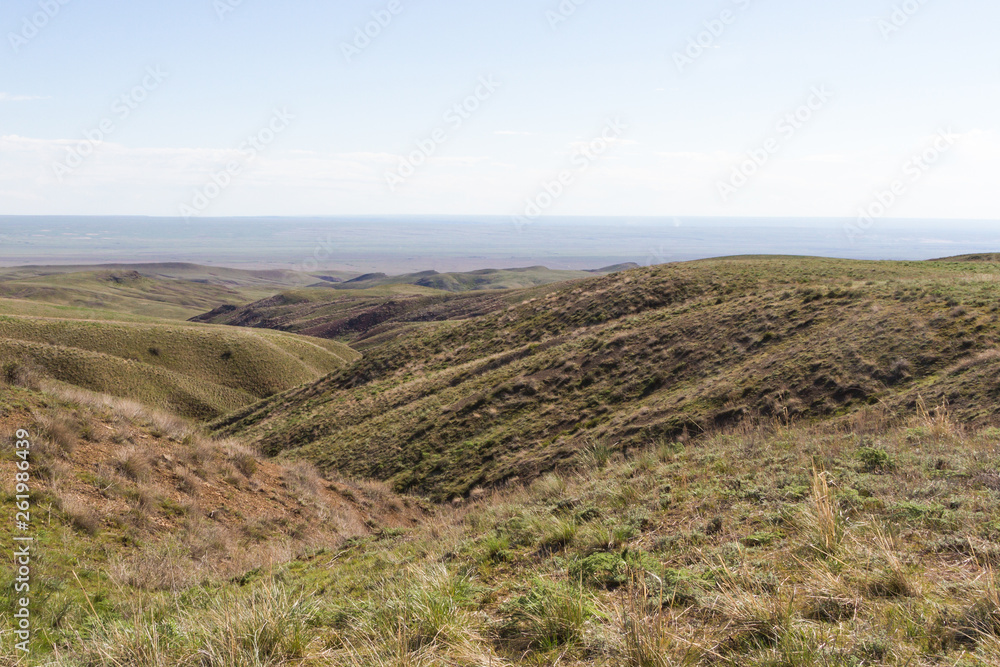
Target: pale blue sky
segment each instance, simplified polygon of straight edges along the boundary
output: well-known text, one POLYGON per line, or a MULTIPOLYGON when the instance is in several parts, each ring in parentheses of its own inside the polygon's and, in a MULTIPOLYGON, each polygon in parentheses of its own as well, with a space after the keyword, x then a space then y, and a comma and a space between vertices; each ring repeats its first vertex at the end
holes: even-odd
POLYGON ((176 216, 183 205, 204 215, 486 214, 523 215, 530 199, 550 215, 670 215, 854 216, 898 180, 903 186, 885 216, 1000 219, 1000 205, 993 195, 1000 162, 1000 42, 996 38, 1000 7, 996 0, 842 0, 822 3, 793 0, 690 2, 584 0, 565 21, 550 25, 560 1, 397 0, 402 11, 349 63, 342 49, 390 0, 338 2, 244 0, 220 18, 217 8, 224 0, 5 0, 0 9, 0 214, 131 214, 176 216), (720 16, 730 21, 718 35, 700 35, 707 48, 680 72, 674 57, 720 16), (615 119, 627 126, 601 155, 581 161, 579 150, 615 119), (731 174, 747 157, 769 145, 775 150, 744 182, 731 174), (777 124, 809 100, 817 107, 795 132, 784 134, 777 124), (445 121, 447 111, 478 90, 482 98, 459 124, 445 121), (435 145, 434 154, 408 173, 399 164, 418 144, 435 145), (268 126, 282 128, 251 157, 239 146, 268 126), (908 159, 928 148, 936 161, 917 177, 907 176, 908 159), (117 100, 144 82, 148 84, 126 119, 117 100), (539 194, 563 172, 569 184, 550 202, 539 194), (886 37, 894 9, 904 6, 917 10, 886 37), (393 191, 386 182, 389 172, 409 175, 393 191), (103 124, 113 129, 100 142, 86 143, 103 124), (944 151, 933 137, 942 131, 953 140, 944 151), (478 83, 483 76, 500 84, 492 94, 478 83), (810 100, 813 89, 830 91, 829 101, 810 100), (295 120, 275 123, 274 110, 290 113, 295 120), (148 67, 167 74, 151 87, 148 67), (740 186, 723 198, 719 183, 740 186), (33 19, 48 4, 52 18, 33 19), (218 177, 231 162, 239 173, 218 177), (25 32, 25 20, 46 25, 25 32))

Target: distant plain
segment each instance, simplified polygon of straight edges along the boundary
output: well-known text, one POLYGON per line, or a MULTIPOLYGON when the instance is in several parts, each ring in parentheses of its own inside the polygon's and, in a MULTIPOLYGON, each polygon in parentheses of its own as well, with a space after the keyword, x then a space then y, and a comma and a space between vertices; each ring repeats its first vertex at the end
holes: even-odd
POLYGON ((509 217, 212 218, 186 220, 137 217, 0 217, 0 266, 156 262, 186 262, 203 265, 305 272, 341 271, 356 275, 369 272, 400 273, 433 270, 444 272, 538 266, 562 270, 593 269, 626 262, 649 265, 741 254, 785 254, 860 259, 920 260, 994 250, 1000 246, 1000 226, 994 221, 876 219, 864 233, 851 235, 844 229, 856 219, 744 219, 672 217, 662 218, 575 218, 543 217, 520 227, 509 217))

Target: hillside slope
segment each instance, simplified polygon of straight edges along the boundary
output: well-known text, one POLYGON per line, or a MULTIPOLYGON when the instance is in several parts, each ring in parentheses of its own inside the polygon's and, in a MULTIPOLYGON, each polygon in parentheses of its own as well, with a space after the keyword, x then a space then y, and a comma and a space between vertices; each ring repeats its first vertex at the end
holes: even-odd
POLYGON ((502 309, 509 305, 508 295, 520 295, 520 291, 508 292, 498 291, 452 294, 426 288, 400 285, 360 290, 331 291, 325 288, 313 288, 286 292, 241 307, 223 306, 190 321, 243 327, 275 329, 313 337, 340 340, 359 350, 364 350, 410 332, 431 327, 440 322, 466 319, 502 309))
POLYGON ((33 373, 81 387, 166 408, 190 417, 209 418, 328 374, 359 358, 355 351, 332 341, 308 339, 272 331, 253 331, 146 319, 123 322, 12 315, 0 315, 0 350, 4 374, 33 373))
POLYGON ((818 259, 746 257, 640 269, 554 288, 508 293, 509 306, 470 319, 443 322, 431 329, 417 330, 369 350, 364 359, 342 372, 244 409, 216 423, 220 432, 252 438, 270 453, 293 450, 327 468, 391 481, 399 491, 410 489, 439 498, 467 495, 472 489, 537 475, 575 457, 594 444, 618 450, 695 435, 757 414, 788 420, 844 415, 866 404, 913 407, 920 397, 932 406, 948 400, 957 415, 973 424, 994 421, 1000 408, 1000 363, 997 290, 1000 272, 996 264, 968 262, 860 262, 818 259))
MULTIPOLYGON (((30 514, 32 542, 32 615, 36 653, 68 649, 91 624, 87 619, 93 611, 114 615, 139 596, 180 600, 174 592, 195 590, 205 582, 223 582, 253 576, 256 572, 348 541, 418 523, 425 516, 419 505, 392 495, 378 485, 322 478, 307 464, 280 465, 262 458, 236 441, 211 441, 189 421, 127 401, 61 387, 48 387, 44 393, 0 382, 0 430, 11 444, 0 456, 0 492, 12 508, 16 498, 15 475, 23 459, 16 456, 12 436, 23 428, 30 443, 30 514)), ((0 604, 14 608, 14 571, 8 567, 0 576, 0 604)), ((8 660, 13 648, 5 611, 0 627, 0 665, 25 664, 8 660)), ((9 544, 18 533, 12 520, 0 525, 0 538, 9 544)), ((171 664, 157 657, 127 662, 134 665, 171 664)))
POLYGON ((606 267, 588 271, 554 270, 543 266, 503 269, 485 269, 466 272, 440 273, 432 270, 410 274, 391 276, 384 274, 367 274, 340 282, 330 281, 327 286, 336 289, 365 289, 393 285, 412 285, 450 292, 515 289, 588 278, 596 274, 604 274, 639 267, 635 264, 606 267))
POLYGON ((131 265, 71 266, 51 266, 0 268, 0 298, 26 300, 52 305, 174 319, 186 319, 222 304, 241 304, 267 297, 293 287, 300 287, 315 282, 317 277, 290 271, 252 271, 183 264, 136 264, 131 265))
POLYGON ((190 321, 258 328, 269 328, 344 341, 359 349, 366 349, 400 336, 417 335, 437 322, 470 318, 498 310, 518 301, 518 291, 527 288, 548 288, 553 285, 635 267, 623 265, 590 271, 554 271, 542 267, 443 274, 431 271, 401 276, 369 275, 338 283, 327 283, 289 291, 243 306, 225 305, 195 318, 190 321))

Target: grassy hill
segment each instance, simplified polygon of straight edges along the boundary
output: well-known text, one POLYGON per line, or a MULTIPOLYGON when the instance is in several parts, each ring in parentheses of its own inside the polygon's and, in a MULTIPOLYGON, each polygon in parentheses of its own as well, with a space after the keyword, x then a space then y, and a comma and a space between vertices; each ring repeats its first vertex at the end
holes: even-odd
MULTIPOLYGON (((289 560, 381 532, 413 525, 425 515, 418 503, 406 505, 377 485, 323 479, 306 463, 282 465, 264 459, 236 441, 210 441, 190 421, 131 402, 72 388, 53 388, 44 393, 0 382, 0 432, 12 435, 20 428, 29 432, 32 535, 32 615, 35 643, 31 664, 64 664, 58 656, 74 646, 97 646, 80 638, 114 618, 124 606, 140 598, 179 601, 207 581, 214 585, 246 577, 289 560)), ((0 456, 0 489, 5 504, 14 507, 17 457, 12 443, 0 456)), ((15 608, 13 569, 0 572, 0 602, 6 610, 15 608)), ((0 664, 13 665, 15 657, 5 611, 0 628, 0 664)), ((176 665, 163 643, 163 655, 134 656, 127 662, 89 664, 176 665)), ((14 524, 6 521, 0 528, 0 538, 13 545, 14 524)), ((113 650, 127 650, 127 640, 113 650)))
POLYGON ((307 339, 271 331, 234 330, 228 328, 150 320, 127 321, 70 319, 0 314, 0 350, 5 375, 29 374, 170 409, 183 415, 202 418, 216 416, 325 375, 355 360, 359 355, 347 347, 331 341, 307 339))
POLYGON ((192 319, 191 321, 245 327, 275 329, 313 337, 340 340, 361 351, 401 336, 417 335, 441 322, 478 316, 508 306, 508 294, 517 295, 518 291, 506 292, 500 291, 452 294, 428 288, 408 285, 393 285, 360 290, 339 290, 334 292, 326 288, 311 288, 286 292, 240 307, 224 306, 192 319))
POLYGON ((59 306, 109 311, 172 319, 185 319, 224 304, 241 304, 270 296, 285 289, 315 282, 315 277, 288 271, 251 271, 182 264, 139 264, 133 265, 26 267, 0 269, 0 298, 34 301, 59 306))
POLYGON ((402 276, 368 275, 340 283, 328 283, 282 293, 241 307, 226 305, 192 319, 192 321, 248 327, 269 328, 317 337, 341 340, 362 351, 400 336, 419 336, 439 322, 474 317, 506 307, 512 302, 507 296, 519 294, 518 288, 542 286, 586 278, 631 268, 635 265, 622 265, 591 271, 554 271, 541 267, 442 274, 432 271, 402 276))
POLYGON ((995 297, 1000 271, 996 264, 969 262, 903 263, 858 262, 803 258, 733 258, 634 270, 588 281, 505 293, 506 307, 473 317, 416 330, 368 350, 365 357, 344 371, 239 411, 215 424, 222 432, 251 438, 269 453, 293 452, 329 469, 391 481, 395 487, 446 499, 518 479, 529 479, 577 458, 596 443, 618 451, 710 432, 754 414, 792 420, 844 417, 865 406, 881 404, 889 410, 912 409, 921 398, 933 407, 946 401, 965 422, 984 425, 996 421, 1000 395, 999 306, 995 297))
MULTIPOLYGON (((313 315, 353 322, 340 335, 363 342, 367 352, 339 370, 214 421, 212 439, 193 424, 132 403, 47 382, 36 392, 20 367, 0 379, 0 430, 31 429, 35 443, 32 502, 38 550, 34 659, 60 667, 252 665, 637 667, 870 665, 983 667, 1000 664, 1000 464, 998 263, 966 258, 922 264, 750 256, 641 269, 588 280, 507 291, 450 295, 413 286, 344 292, 332 302, 284 293, 257 322, 301 327, 313 315), (399 310, 388 318, 370 317, 376 307, 399 310)), ((166 373, 220 373, 226 366, 206 358, 201 334, 292 337, 283 333, 172 323, 45 320, 36 315, 0 319, 19 346, 59 346, 89 355, 87 325, 123 360, 162 335, 173 347, 139 363, 166 373)), ((15 501, 13 449, 0 453, 0 489, 9 506, 15 501)), ((7 623, 0 623, 0 661, 14 662, 7 623)), ((12 607, 12 569, 0 577, 0 604, 12 607)))
POLYGON ((524 288, 592 277, 595 274, 604 274, 637 267, 635 263, 587 271, 555 270, 542 266, 506 269, 486 269, 468 272, 439 273, 435 271, 427 271, 404 275, 390 276, 383 274, 367 274, 341 282, 328 281, 327 286, 337 289, 365 289, 384 286, 409 284, 443 291, 454 292, 524 288))
MULTIPOLYGON (((258 462, 232 442, 184 444, 184 434, 136 419, 119 424, 70 406, 73 420, 60 428, 58 404, 32 428, 58 483, 45 482, 34 501, 49 517, 40 529, 35 657, 63 667, 106 664, 160 667, 223 665, 471 666, 666 667, 682 666, 945 665, 984 667, 1000 663, 1000 468, 997 464, 997 429, 968 430, 942 410, 894 414, 867 407, 844 429, 832 423, 808 427, 748 419, 694 442, 668 442, 624 453, 593 445, 574 467, 425 513, 412 498, 398 497, 371 483, 324 480, 306 468, 258 462), (61 455, 66 429, 81 444, 61 455)), ((34 399, 11 394, 0 422, 7 428, 36 423, 10 404, 32 405, 34 399)), ((12 646, 10 632, 0 629, 4 650, 12 646)), ((5 492, 13 463, 3 461, 5 492)))

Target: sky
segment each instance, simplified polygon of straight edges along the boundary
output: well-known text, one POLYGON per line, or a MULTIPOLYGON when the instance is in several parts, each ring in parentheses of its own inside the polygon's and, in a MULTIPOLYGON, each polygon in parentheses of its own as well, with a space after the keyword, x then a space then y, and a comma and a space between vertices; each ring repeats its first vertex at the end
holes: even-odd
POLYGON ((0 215, 296 216, 309 215, 508 215, 526 222, 542 216, 717 216, 1000 219, 1000 200, 994 196, 1000 160, 1000 41, 995 38, 1000 11, 997 0, 722 0, 707 2, 648 0, 380 0, 268 2, 261 0, 3 0, 0 11, 0 215))

